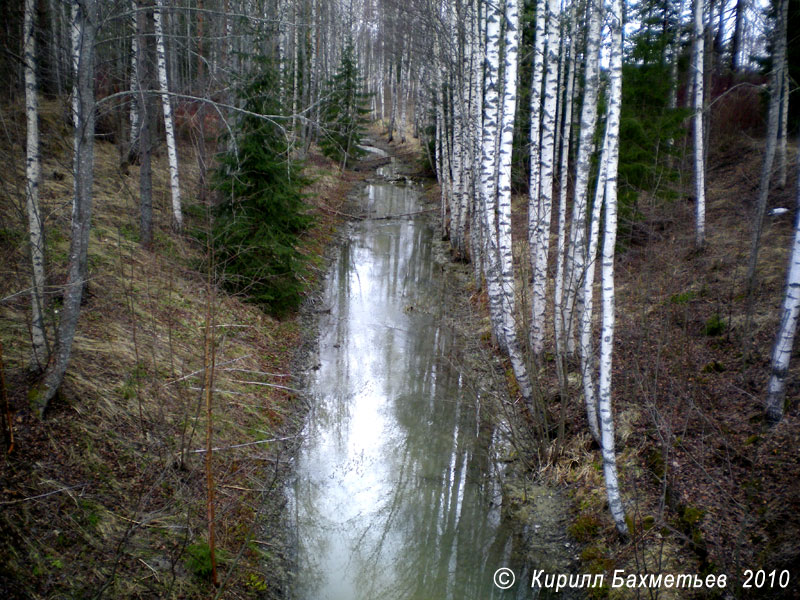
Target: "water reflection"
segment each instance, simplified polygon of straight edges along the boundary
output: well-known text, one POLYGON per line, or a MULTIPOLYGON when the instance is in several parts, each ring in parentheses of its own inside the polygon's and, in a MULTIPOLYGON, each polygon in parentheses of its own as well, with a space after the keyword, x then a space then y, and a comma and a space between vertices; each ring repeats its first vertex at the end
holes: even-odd
MULTIPOLYGON (((423 219, 404 217, 395 219, 368 219, 355 227, 330 273, 326 299, 332 309, 320 325, 319 367, 310 385, 315 402, 307 424, 307 439, 299 457, 295 490, 299 554, 296 595, 303 600, 409 600, 534 597, 523 584, 503 595, 492 584, 492 575, 499 566, 510 566, 521 542, 501 520, 501 497, 490 452, 494 426, 481 409, 480 401, 448 359, 455 342, 449 329, 440 324, 441 281, 432 256, 432 230, 423 219)), ((417 210, 414 187, 379 184, 367 186, 363 210, 374 217, 409 214, 417 210)))

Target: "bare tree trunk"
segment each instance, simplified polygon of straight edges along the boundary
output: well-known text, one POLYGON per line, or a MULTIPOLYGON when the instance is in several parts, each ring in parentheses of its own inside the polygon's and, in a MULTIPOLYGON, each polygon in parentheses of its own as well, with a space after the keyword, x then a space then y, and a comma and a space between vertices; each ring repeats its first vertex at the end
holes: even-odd
POLYGON ((515 285, 511 225, 511 168, 514 122, 516 105, 517 69, 520 38, 517 0, 505 0, 505 66, 503 76, 503 109, 500 126, 497 211, 497 247, 502 299, 502 327, 509 357, 520 392, 526 405, 532 410, 532 388, 520 345, 518 341, 516 327, 516 314, 515 285))
POLYGON ((163 0, 156 0, 156 6, 153 12, 157 50, 157 61, 159 85, 162 101, 170 175, 170 185, 172 201, 173 219, 173 227, 178 231, 182 231, 183 223, 179 180, 178 159, 174 126, 167 74, 166 53, 165 39, 162 20, 163 0))
POLYGON ((789 80, 789 69, 788 58, 785 58, 783 69, 783 81, 781 97, 780 119, 779 124, 777 151, 778 166, 777 167, 777 188, 782 189, 786 188, 787 178, 787 146, 788 124, 789 100, 790 91, 789 80))
POLYGON ((570 40, 564 100, 564 106, 562 111, 564 122, 560 132, 562 136, 560 161, 558 231, 556 269, 556 277, 554 295, 554 322, 556 354, 559 358, 558 366, 563 365, 567 353, 566 340, 567 332, 572 321, 571 315, 567 315, 563 309, 565 267, 566 221, 570 142, 573 114, 573 99, 576 63, 575 55, 576 51, 577 23, 576 10, 574 4, 570 11, 570 40))
MULTIPOLYGON (((530 337, 532 354, 539 360, 544 352, 545 321, 549 250, 552 213, 553 187, 556 142, 555 137, 557 102, 558 96, 557 83, 558 51, 559 45, 558 0, 549 0, 547 20, 547 47, 545 57, 544 101, 541 107, 541 142, 537 156, 531 155, 531 163, 538 162, 539 180, 538 198, 530 197, 530 211, 537 205, 534 237, 535 243, 532 260, 533 278, 531 327, 530 337)), ((539 115, 531 114, 531 120, 537 119, 539 115)), ((531 139, 531 148, 536 142, 531 139)))
POLYGON ((705 153, 704 120, 705 109, 704 96, 704 0, 694 0, 694 55, 693 66, 694 94, 693 98, 694 118, 694 171, 696 210, 696 246, 701 249, 705 243, 705 153))
POLYGON ((770 82, 770 100, 766 141, 757 201, 754 217, 754 223, 751 242, 751 250, 748 264, 747 279, 746 335, 749 335, 754 301, 756 278, 756 270, 761 236, 773 169, 780 123, 781 97, 784 87, 784 74, 786 46, 786 25, 788 10, 788 0, 780 0, 778 7, 778 22, 775 30, 774 55, 772 59, 773 69, 770 82))
POLYGON ((797 213, 795 219, 795 227, 792 250, 789 261, 786 289, 782 307, 782 315, 772 355, 771 372, 767 388, 767 396, 765 405, 766 419, 769 424, 774 425, 781 421, 784 413, 784 403, 786 380, 800 313, 800 186, 798 186, 797 203, 797 213))
POLYGON ((81 301, 87 274, 87 259, 92 203, 94 154, 95 108, 94 92, 95 38, 97 14, 97 0, 83 0, 75 14, 78 34, 77 107, 77 126, 74 132, 75 139, 74 174, 75 185, 67 282, 64 287, 63 304, 55 342, 55 348, 42 378, 30 394, 32 407, 39 416, 43 414, 62 382, 69 360, 79 314, 81 301))
MULTIPOLYGON (((589 14, 589 30, 585 61, 585 82, 576 170, 576 178, 574 194, 570 241, 567 257, 565 313, 570 318, 577 299, 580 309, 577 315, 583 319, 586 299, 584 294, 579 294, 580 284, 587 275, 590 269, 594 269, 593 255, 587 254, 586 232, 585 225, 588 195, 590 164, 597 118, 599 87, 599 56, 601 24, 603 17, 603 8, 601 3, 593 1, 589 14)), ((596 440, 600 439, 597 411, 593 389, 585 384, 584 386, 587 415, 590 431, 596 440)), ((593 357, 590 350, 581 344, 580 352, 582 370, 585 382, 592 377, 593 357)), ((571 322, 566 332, 568 349, 572 339, 571 322)))
POLYGON ((135 78, 136 88, 138 92, 137 102, 139 106, 138 115, 138 142, 140 161, 140 244, 148 250, 152 245, 153 236, 152 219, 152 170, 151 166, 152 146, 152 136, 151 127, 153 120, 153 108, 150 94, 144 90, 151 90, 153 78, 149 53, 150 45, 148 41, 148 18, 151 13, 152 3, 148 0, 139 0, 139 9, 136 13, 136 32, 135 36, 137 53, 135 78))
POLYGON ((611 395, 612 365, 615 316, 614 262, 617 227, 617 172, 618 168, 622 73, 622 53, 623 49, 622 32, 622 0, 613 0, 610 18, 612 34, 610 68, 610 89, 606 135, 608 150, 605 181, 605 226, 602 256, 602 328, 600 348, 599 397, 599 412, 604 472, 609 508, 619 533, 624 536, 629 535, 618 483, 611 395))
POLYGON ((747 7, 747 0, 737 0, 736 7, 734 31, 731 44, 731 71, 737 73, 741 67, 741 62, 742 40, 744 29, 744 18, 747 7))
POLYGON ((49 349, 44 320, 45 280, 44 234, 39 201, 39 185, 41 177, 41 168, 39 151, 38 102, 38 90, 36 68, 35 0, 25 0, 24 11, 24 68, 27 133, 26 150, 26 202, 29 230, 29 245, 32 270, 31 275, 31 340, 32 346, 31 367, 37 374, 45 368, 49 355, 49 349))

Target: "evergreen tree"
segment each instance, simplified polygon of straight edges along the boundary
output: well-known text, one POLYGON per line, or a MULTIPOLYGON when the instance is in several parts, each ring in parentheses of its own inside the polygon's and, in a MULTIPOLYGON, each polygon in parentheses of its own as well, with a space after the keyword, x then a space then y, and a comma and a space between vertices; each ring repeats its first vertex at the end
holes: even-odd
POLYGON ((352 42, 348 41, 343 51, 339 67, 332 79, 327 82, 325 100, 322 110, 322 119, 323 132, 320 142, 320 147, 325 155, 341 164, 345 167, 365 152, 359 147, 363 133, 363 126, 366 122, 367 106, 369 95, 363 91, 364 87, 363 80, 359 73, 354 54, 352 42))
POLYGON ((619 215, 622 222, 620 232, 623 237, 629 234, 628 223, 637 218, 637 202, 639 193, 644 191, 666 200, 674 198, 676 194, 671 184, 678 178, 676 166, 681 148, 676 142, 684 135, 684 121, 690 114, 688 109, 670 109, 671 61, 678 58, 669 56, 668 51, 674 45, 675 37, 680 35, 677 22, 678 18, 671 3, 641 2, 635 9, 642 23, 640 31, 631 36, 629 50, 623 69, 622 104, 620 130, 619 179, 619 215))
POLYGON ((306 258, 301 249, 301 233, 309 227, 312 219, 306 210, 301 189, 306 182, 299 174, 300 164, 290 158, 285 128, 274 119, 281 112, 276 74, 268 63, 262 61, 253 80, 243 88, 241 95, 243 108, 247 111, 239 120, 234 147, 220 158, 220 166, 215 173, 215 188, 221 193, 222 201, 216 206, 213 233, 217 263, 224 274, 224 284, 234 291, 246 294, 247 299, 261 305, 270 313, 279 315, 297 307, 302 299, 306 258))

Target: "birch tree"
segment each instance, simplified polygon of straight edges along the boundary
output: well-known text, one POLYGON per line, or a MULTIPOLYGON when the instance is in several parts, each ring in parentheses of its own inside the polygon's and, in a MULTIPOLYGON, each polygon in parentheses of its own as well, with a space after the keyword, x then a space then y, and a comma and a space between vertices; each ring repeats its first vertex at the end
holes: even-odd
MULTIPOLYGON (((535 215, 535 228, 532 232, 534 238, 532 264, 533 275, 531 337, 531 350, 535 357, 540 357, 544 351, 545 320, 548 260, 553 193, 557 99, 557 82, 558 54, 560 34, 558 20, 559 0, 548 0, 547 10, 544 96, 541 111, 541 144, 531 138, 531 172, 534 173, 534 162, 538 173, 538 190, 531 186, 531 194, 529 212, 535 215), (534 157, 533 149, 537 145, 541 151, 534 157)), ((532 122, 538 120, 538 115, 532 113, 531 118, 532 122)))
POLYGON ((759 185, 759 191, 755 209, 753 230, 751 240, 751 248, 748 265, 747 278, 747 323, 749 328, 754 298, 757 263, 763 224, 773 171, 780 125, 782 103, 781 98, 784 88, 784 74, 786 47, 786 25, 788 13, 788 0, 779 0, 774 41, 774 54, 772 58, 772 70, 770 80, 770 99, 768 111, 768 121, 764 155, 759 185))
POLYGON ((705 243, 705 160, 704 115, 705 111, 704 98, 704 4, 705 0, 694 0, 693 72, 694 146, 694 173, 696 208, 696 228, 695 243, 698 248, 702 248, 705 243))
POLYGON ((623 43, 622 38, 622 0, 613 0, 610 18, 611 37, 610 86, 606 136, 608 156, 606 162, 605 185, 605 221, 602 257, 602 326, 600 350, 599 395, 599 412, 604 473, 610 511, 620 534, 627 537, 628 531, 618 483, 611 396, 612 368, 615 315, 614 262, 617 228, 617 175, 619 155, 619 133, 621 108, 622 58, 623 43))
POLYGON ((61 384, 69 361, 87 275, 87 256, 91 218, 94 158, 95 106, 94 93, 95 43, 97 16, 97 0, 82 0, 74 14, 74 28, 78 33, 78 65, 76 86, 77 106, 73 165, 74 185, 74 196, 67 279, 64 287, 63 300, 53 353, 41 380, 33 389, 30 398, 34 409, 41 417, 61 384))
POLYGON ((564 122, 561 128, 561 146, 559 180, 559 198, 556 265, 556 274, 554 294, 554 327, 556 354, 561 358, 557 363, 559 370, 564 365, 563 360, 566 354, 566 333, 569 328, 569 317, 563 309, 565 266, 567 196, 568 183, 570 140, 571 134, 573 103, 573 95, 576 65, 575 55, 576 47, 576 28, 577 24, 575 3, 573 3, 570 13, 570 39, 566 66, 567 70, 564 97, 564 104, 562 112, 564 122))
POLYGON ((773 426, 783 419, 786 382, 792 350, 800 316, 800 186, 798 186, 797 199, 797 213, 795 219, 794 237, 789 261, 786 288, 781 310, 781 320, 772 354, 771 371, 767 387, 767 394, 765 408, 767 422, 773 426))
POLYGON ((31 304, 31 336, 32 348, 31 365, 33 370, 41 372, 47 363, 49 351, 44 321, 45 280, 44 233, 39 202, 39 187, 41 176, 41 170, 39 150, 38 103, 38 91, 36 71, 35 0, 25 0, 24 9, 24 69, 27 134, 26 147, 26 179, 25 194, 28 219, 29 247, 32 271, 30 292, 31 304))
POLYGON ((497 8, 487 7, 486 26, 485 79, 481 157, 481 192, 483 227, 485 232, 487 249, 485 264, 485 273, 489 300, 490 318, 497 343, 503 351, 507 350, 503 320, 503 304, 497 243, 497 232, 496 217, 498 192, 497 181, 498 133, 500 110, 499 100, 500 22, 502 15, 497 8))
MULTIPOLYGON (((565 304, 566 316, 564 321, 571 324, 571 317, 580 285, 590 268, 594 268, 593 255, 587 254, 586 233, 585 226, 591 154, 597 118, 597 107, 599 87, 599 56, 602 15, 602 4, 590 0, 589 15, 589 29, 586 43, 584 96, 581 114, 581 122, 577 157, 574 194, 565 286, 566 295, 565 304)), ((581 363, 584 385, 584 397, 590 431, 596 440, 600 439, 596 402, 592 380, 593 371, 591 350, 582 343, 580 350, 581 363)), ((585 308, 585 295, 581 294, 581 305, 579 313, 583 315, 585 308)), ((572 339, 571 326, 566 331, 568 345, 572 339)), ((582 341, 589 339, 582 335, 582 341)))
MULTIPOLYGON (((498 260, 502 306, 502 328, 510 361, 522 396, 527 405, 531 406, 532 390, 525 362, 517 339, 516 318, 515 286, 511 229, 511 165, 513 142, 514 121, 516 104, 517 67, 520 35, 519 30, 519 17, 517 0, 505 0, 505 39, 504 52, 505 62, 503 76, 503 104, 500 122, 500 136, 498 153, 497 206, 497 217, 496 250, 498 254, 498 260)), ((494 232, 489 228, 489 237, 494 232)))
POLYGON ((163 0, 157 0, 153 12, 156 44, 159 90, 161 95, 169 165, 173 218, 173 226, 178 231, 182 230, 183 223, 180 192, 177 149, 167 73, 165 38, 162 18, 163 6, 163 0))

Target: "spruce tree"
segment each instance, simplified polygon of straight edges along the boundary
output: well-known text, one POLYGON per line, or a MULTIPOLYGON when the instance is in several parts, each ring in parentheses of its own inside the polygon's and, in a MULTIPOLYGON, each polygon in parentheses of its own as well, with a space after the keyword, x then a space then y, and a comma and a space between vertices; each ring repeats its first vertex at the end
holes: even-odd
POLYGON ((215 189, 220 193, 221 201, 216 207, 213 228, 216 260, 227 288, 245 295, 246 299, 259 304, 272 314, 280 315, 297 307, 302 299, 306 258, 302 251, 301 235, 309 226, 312 220, 303 201, 302 188, 305 183, 299 172, 300 164, 291 158, 285 128, 275 116, 281 114, 277 75, 269 62, 262 61, 253 79, 241 90, 241 104, 246 112, 240 117, 231 149, 220 157, 220 165, 215 174, 215 189))
POLYGON ((320 142, 320 147, 325 155, 341 164, 343 168, 347 166, 364 154, 363 150, 359 147, 367 114, 369 110, 366 105, 370 95, 363 91, 365 83, 359 73, 354 54, 352 42, 348 41, 343 50, 338 71, 327 83, 324 103, 321 116, 323 130, 320 142))

